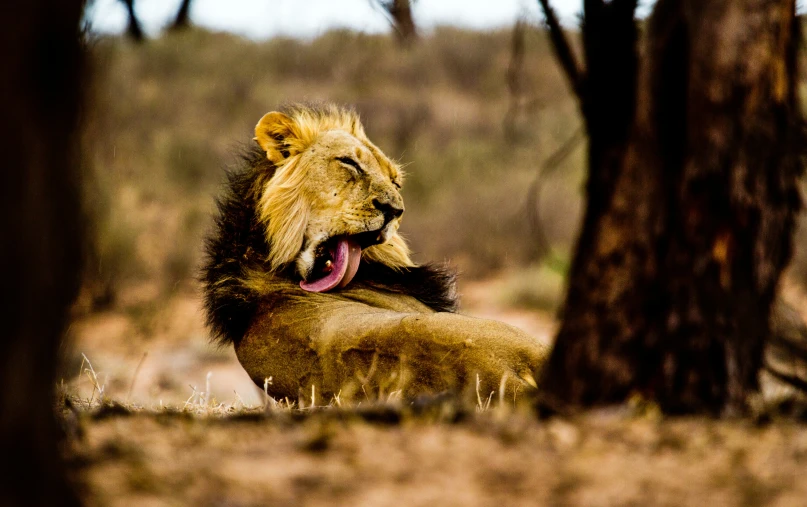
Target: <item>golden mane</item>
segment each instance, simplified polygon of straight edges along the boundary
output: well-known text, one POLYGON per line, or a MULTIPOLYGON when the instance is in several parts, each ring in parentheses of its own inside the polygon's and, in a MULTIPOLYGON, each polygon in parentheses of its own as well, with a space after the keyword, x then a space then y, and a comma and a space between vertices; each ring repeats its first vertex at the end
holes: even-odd
MULTIPOLYGON (((309 176, 310 168, 301 162, 303 153, 325 132, 339 130, 349 133, 365 145, 376 157, 380 163, 389 164, 397 173, 402 174, 400 166, 388 158, 367 138, 357 113, 353 110, 330 105, 315 107, 296 105, 286 109, 283 113, 273 112, 264 116, 257 125, 255 140, 266 153, 269 160, 276 168, 271 178, 257 178, 257 185, 264 187, 255 189, 257 200, 257 217, 265 229, 265 238, 270 247, 267 259, 270 271, 276 272, 293 261, 303 246, 307 224, 312 217, 310 202, 312 197, 303 191, 305 182, 309 176)), ((394 269, 415 266, 410 257, 410 251, 404 239, 397 232, 384 243, 364 249, 362 257, 366 260, 383 264, 394 269)))

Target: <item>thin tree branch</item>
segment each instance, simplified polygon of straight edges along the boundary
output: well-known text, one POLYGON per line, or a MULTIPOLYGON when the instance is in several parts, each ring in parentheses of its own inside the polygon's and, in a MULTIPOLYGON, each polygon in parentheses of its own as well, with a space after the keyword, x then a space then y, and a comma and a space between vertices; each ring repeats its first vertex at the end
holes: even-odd
POLYGON ((771 365, 765 364, 765 370, 770 374, 777 379, 790 385, 802 391, 807 391, 807 382, 806 382, 797 376, 789 374, 783 373, 774 369, 771 365))
POLYGON ((518 137, 517 119, 520 113, 523 109, 523 68, 525 48, 525 22, 523 18, 519 18, 515 24, 513 29, 511 43, 511 56, 506 75, 506 80, 509 93, 509 106, 503 122, 504 132, 506 140, 511 143, 517 141, 518 137))
POLYGON ((128 14, 128 20, 127 33, 132 39, 138 43, 144 41, 145 36, 135 12, 134 4, 134 0, 121 0, 126 6, 128 14))
POLYGON ((528 189, 525 206, 526 210, 528 225, 530 232, 535 239, 534 248, 535 260, 541 260, 548 257, 552 262, 557 261, 558 257, 553 251, 551 244, 544 231, 539 212, 541 192, 546 181, 576 149, 585 138, 585 128, 581 124, 571 136, 544 161, 528 189))
POLYGON ((549 34, 555 54, 576 96, 582 101, 582 89, 583 73, 576 59, 569 43, 561 27, 555 11, 550 5, 549 0, 537 0, 542 8, 545 18, 545 22, 549 30, 549 34))
POLYGON ((415 0, 371 0, 370 4, 374 7, 378 6, 384 14, 394 30, 399 41, 403 45, 409 45, 413 40, 417 38, 417 29, 414 23, 411 10, 411 5, 415 0))
POLYGON ((189 16, 191 3, 192 0, 183 0, 173 22, 170 26, 169 30, 180 30, 186 28, 190 25, 190 20, 189 16))

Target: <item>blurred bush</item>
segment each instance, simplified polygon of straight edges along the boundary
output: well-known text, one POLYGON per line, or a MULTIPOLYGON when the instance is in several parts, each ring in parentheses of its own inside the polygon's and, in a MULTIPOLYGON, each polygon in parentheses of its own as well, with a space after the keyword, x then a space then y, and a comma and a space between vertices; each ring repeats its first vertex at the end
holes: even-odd
MULTIPOLYGON (((92 182, 87 188, 87 211, 90 215, 93 254, 87 270, 87 300, 94 308, 116 305, 151 309, 153 301, 183 288, 191 291, 225 167, 234 162, 239 148, 251 142, 253 126, 265 112, 296 101, 332 101, 358 108, 370 138, 392 157, 405 164, 408 176, 404 189, 407 210, 402 229, 420 260, 451 260, 466 277, 482 277, 501 269, 524 268, 522 277, 513 280, 506 299, 525 306, 547 308, 558 303, 561 271, 529 266, 535 251, 526 216, 526 191, 544 160, 576 131, 581 120, 549 50, 544 32, 534 29, 526 31, 522 87, 526 94, 517 137, 507 139, 502 129, 510 100, 506 81, 511 35, 507 30, 485 33, 440 27, 408 49, 402 49, 391 36, 332 31, 312 41, 278 38, 258 44, 232 35, 191 29, 135 45, 116 37, 101 37, 92 43, 94 79, 84 135, 84 162, 92 182)), ((581 192, 585 151, 582 144, 544 184, 539 206, 544 231, 556 255, 568 258, 581 212, 581 192)), ((792 275, 803 284, 807 277, 807 225, 801 225, 792 275)))
POLYGON ((498 296, 499 301, 506 307, 517 307, 554 312, 559 308, 563 298, 565 271, 559 271, 551 267, 547 262, 541 265, 534 265, 506 275, 504 282, 498 296))
MULTIPOLYGON (((408 206, 402 229, 420 260, 453 260, 467 276, 486 276, 495 270, 528 264, 532 233, 526 228, 525 193, 542 161, 574 132, 579 123, 576 107, 550 53, 542 31, 527 32, 523 81, 530 105, 516 142, 506 140, 502 127, 509 101, 505 75, 510 56, 510 32, 483 33, 441 28, 404 50, 389 36, 333 31, 311 41, 280 38, 257 44, 231 35, 192 29, 135 45, 117 37, 102 37, 92 44, 95 79, 84 135, 85 162, 95 181, 87 190, 88 212, 92 215, 94 256, 88 271, 88 291, 94 306, 142 304, 143 299, 168 295, 179 288, 191 288, 202 255, 203 243, 225 167, 235 161, 238 147, 251 142, 253 126, 265 112, 296 101, 332 101, 357 107, 371 139, 390 155, 405 164, 408 178, 403 192, 408 206)), ((581 146, 544 188, 540 209, 548 238, 561 251, 569 250, 580 214, 581 184, 584 150, 581 146)))

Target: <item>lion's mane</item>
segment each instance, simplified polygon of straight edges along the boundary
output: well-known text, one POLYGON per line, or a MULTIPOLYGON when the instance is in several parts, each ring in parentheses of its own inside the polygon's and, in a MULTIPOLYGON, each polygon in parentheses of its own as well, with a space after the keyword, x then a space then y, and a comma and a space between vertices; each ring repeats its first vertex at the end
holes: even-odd
MULTIPOLYGON (((296 106, 285 110, 285 114, 295 119, 296 130, 292 144, 282 143, 278 149, 286 150, 284 162, 278 166, 270 161, 265 150, 257 145, 244 150, 237 167, 227 173, 226 191, 218 201, 218 213, 213 231, 206 242, 207 259, 201 274, 207 320, 215 339, 222 343, 238 343, 251 324, 261 300, 271 295, 276 286, 272 281, 285 280, 296 282, 300 280, 293 268, 293 259, 302 245, 302 234, 309 216, 305 193, 299 191, 300 182, 306 177, 306 168, 300 164, 299 155, 322 132, 332 129, 344 130, 360 138, 367 139, 355 112, 331 106, 317 107, 296 106)), ((457 302, 454 273, 442 266, 431 264, 416 266, 409 261, 409 249, 397 234, 386 243, 367 248, 363 254, 361 267, 350 285, 412 296, 436 311, 456 312, 457 302)))

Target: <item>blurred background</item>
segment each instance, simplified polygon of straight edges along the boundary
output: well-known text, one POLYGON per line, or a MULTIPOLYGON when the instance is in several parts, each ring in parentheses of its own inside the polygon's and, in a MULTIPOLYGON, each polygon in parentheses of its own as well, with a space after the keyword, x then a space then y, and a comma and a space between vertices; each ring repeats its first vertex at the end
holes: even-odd
MULTIPOLYGON (((176 24, 180 1, 142 0, 97 0, 90 5, 86 20, 93 78, 84 125, 83 156, 92 255, 70 333, 73 351, 64 369, 65 385, 90 403, 102 396, 147 407, 184 406, 214 399, 233 406, 259 404, 260 393, 239 366, 231 349, 210 346, 200 307, 200 293, 196 279, 225 169, 236 161, 239 150, 251 142, 254 125, 264 113, 296 101, 331 101, 357 108, 371 140, 405 166, 408 175, 403 191, 407 209, 401 229, 419 261, 448 261, 461 272, 462 312, 505 320, 548 342, 552 338, 563 282, 582 209, 585 145, 578 109, 552 56, 536 1, 500 1, 419 0, 412 4, 412 27, 402 27, 389 2, 373 0, 191 1, 185 22, 176 24)), ((804 249, 800 247, 786 284, 787 296, 799 304, 807 266, 804 249)), ((555 0, 560 16, 569 28, 575 25, 581 1, 555 0)), ((807 240, 802 229, 799 247, 807 240)))

